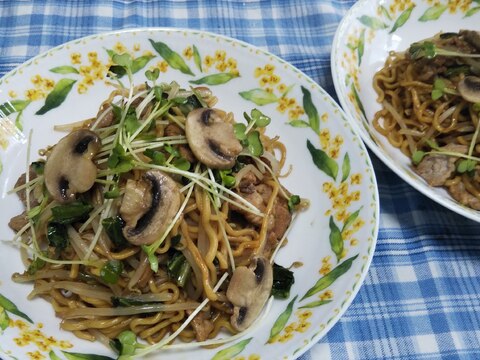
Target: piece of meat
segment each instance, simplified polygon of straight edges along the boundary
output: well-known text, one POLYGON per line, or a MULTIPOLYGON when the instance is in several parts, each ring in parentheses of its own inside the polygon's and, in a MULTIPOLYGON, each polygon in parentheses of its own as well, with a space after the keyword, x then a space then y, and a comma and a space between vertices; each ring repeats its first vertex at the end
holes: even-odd
POLYGON ((252 193, 255 191, 255 187, 259 182, 259 180, 252 171, 248 171, 242 178, 239 183, 238 186, 239 190, 243 193, 252 193))
POLYGON ((472 208, 476 210, 480 210, 480 200, 476 197, 468 192, 465 187, 461 181, 447 188, 449 192, 453 198, 462 204, 472 208))
MULTIPOLYGON (((263 213, 266 209, 266 205, 265 205, 263 197, 256 190, 252 192, 246 193, 239 192, 239 196, 240 195, 251 204, 257 208, 257 209, 263 213)), ((252 213, 239 207, 234 206, 233 209, 238 212, 242 214, 246 220, 248 222, 256 226, 261 226, 263 219, 263 217, 252 213)))
MULTIPOLYGON (((98 121, 97 126, 99 128, 103 128, 111 126, 114 123, 115 119, 113 108, 110 103, 103 103, 99 109, 99 110, 96 117, 97 119, 101 117, 100 121, 98 121)), ((94 120, 91 124, 93 125, 95 122, 94 120)))
MULTIPOLYGON (((419 175, 431 186, 443 186, 448 179, 452 178, 456 168, 455 163, 458 158, 459 157, 438 153, 426 155, 423 159, 414 169, 418 175, 419 175)), ((465 154, 468 150, 467 146, 458 144, 449 144, 439 149, 442 151, 455 152, 465 154)))
MULTIPOLYGON (((286 199, 280 195, 277 195, 271 212, 269 215, 267 225, 267 240, 263 249, 263 254, 266 256, 270 255, 284 235, 290 224, 292 217, 288 207, 288 203, 286 199)), ((246 193, 238 192, 241 196, 264 213, 265 212, 272 195, 272 188, 265 184, 259 184, 254 187, 255 191, 246 193)), ((242 214, 247 221, 257 227, 261 226, 263 222, 263 217, 251 213, 240 208, 236 208, 236 211, 242 214)))
POLYGON ((263 252, 264 256, 269 258, 277 246, 279 242, 283 237, 291 222, 292 216, 288 208, 288 201, 281 196, 277 197, 272 216, 274 220, 272 228, 267 232, 267 241, 264 247, 263 252))
MULTIPOLYGON (((188 162, 193 163, 197 160, 196 159, 193 153, 188 145, 184 144, 180 144, 179 146, 178 144, 178 149, 182 157, 185 158, 188 162)), ((174 124, 169 124, 165 127, 164 132, 164 136, 172 136, 185 135, 185 133, 178 125, 174 124)))
MULTIPOLYGON (((195 333, 196 341, 201 342, 207 340, 209 335, 213 331, 214 327, 212 321, 208 317, 207 313, 201 311, 192 319, 191 323, 190 323, 195 333)), ((189 310, 186 313, 190 315, 193 311, 189 310)))
POLYGON ((25 210, 24 212, 18 215, 11 218, 8 224, 10 228, 16 232, 17 232, 22 229, 25 225, 27 225, 29 221, 27 217, 25 210))

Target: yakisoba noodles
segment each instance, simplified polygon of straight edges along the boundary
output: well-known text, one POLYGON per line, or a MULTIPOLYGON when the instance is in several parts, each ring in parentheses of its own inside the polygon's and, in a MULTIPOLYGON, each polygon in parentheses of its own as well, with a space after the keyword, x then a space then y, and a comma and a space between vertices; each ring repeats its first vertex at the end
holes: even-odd
POLYGON ((432 186, 444 187, 454 199, 466 206, 480 210, 480 194, 479 171, 480 151, 478 135, 480 124, 479 120, 480 106, 480 34, 474 31, 463 30, 458 33, 440 33, 429 39, 412 44, 407 52, 394 52, 390 53, 383 68, 375 74, 373 83, 382 109, 375 114, 373 125, 376 130, 387 138, 390 143, 412 159, 414 170, 432 186))
MULTIPOLYGON (((48 299, 61 321, 61 328, 72 332, 80 338, 108 343, 114 338, 117 344, 132 335, 150 344, 165 344, 176 336, 185 342, 212 340, 221 332, 236 334, 248 328, 260 314, 272 291, 273 278, 272 263, 277 249, 282 245, 295 212, 307 203, 289 192, 279 183, 279 177, 288 175, 289 169, 285 167, 286 149, 278 137, 269 138, 264 131, 270 119, 256 109, 244 114, 245 121, 235 122, 232 113, 215 108, 217 98, 205 87, 182 89, 176 82, 159 84, 154 83, 128 88, 118 87, 102 104, 95 118, 56 128, 68 132, 58 143, 41 151, 41 159, 32 162, 28 171, 19 178, 14 190, 25 204, 25 212, 11 219, 9 226, 16 231, 15 241, 20 244, 27 271, 12 276, 15 282, 33 282, 30 298, 38 296, 48 299)), ((151 350, 146 344, 141 354, 151 350)))

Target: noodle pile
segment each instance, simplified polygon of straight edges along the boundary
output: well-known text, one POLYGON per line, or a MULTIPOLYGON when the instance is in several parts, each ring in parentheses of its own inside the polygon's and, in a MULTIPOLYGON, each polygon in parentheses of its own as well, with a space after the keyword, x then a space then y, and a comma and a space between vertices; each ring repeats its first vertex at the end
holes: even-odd
POLYGON ((377 101, 382 105, 382 109, 375 114, 373 121, 374 128, 388 139, 389 143, 398 148, 412 160, 415 171, 426 180, 429 185, 444 187, 455 200, 471 208, 480 209, 480 185, 477 173, 480 150, 478 138, 480 99, 477 94, 480 88, 475 89, 480 73, 480 62, 478 58, 480 51, 480 37, 478 32, 463 30, 458 33, 440 33, 431 38, 414 44, 405 52, 390 52, 383 68, 375 74, 373 82, 374 88, 378 95, 377 101))
MULTIPOLYGON (((246 116, 249 121, 246 132, 257 132, 260 140, 261 154, 251 154, 244 145, 230 169, 212 169, 205 165, 192 153, 185 135, 185 124, 190 113, 196 109, 211 109, 217 100, 208 88, 182 89, 175 83, 152 86, 143 85, 128 89, 118 87, 102 105, 96 117, 78 123, 56 127, 71 134, 79 129, 97 134, 102 144, 92 159, 97 171, 93 186, 87 191, 75 194, 73 201, 57 201, 46 185, 48 162, 55 150, 55 145, 41 151, 42 158, 32 163, 29 170, 19 179, 14 190, 25 204, 26 212, 10 220, 10 226, 17 232, 15 239, 22 247, 22 256, 28 268, 23 274, 13 274, 13 281, 34 283, 30 298, 38 296, 48 299, 61 320, 61 328, 72 332, 80 338, 107 344, 127 329, 149 344, 156 344, 180 328, 187 318, 205 299, 209 302, 177 336, 184 342, 201 341, 214 338, 222 331, 237 333, 231 322, 233 307, 227 298, 228 279, 222 284, 220 280, 227 272, 229 277, 240 266, 250 266, 253 258, 263 256, 272 262, 277 248, 282 245, 293 214, 301 205, 298 196, 292 195, 278 182, 285 164, 286 148, 278 139, 265 136, 265 128, 251 123, 255 116, 264 121, 266 117, 258 111, 246 116), (147 244, 133 243, 125 239, 126 220, 120 215, 153 203, 153 183, 146 181, 149 173, 171 178, 178 193, 178 209, 155 236, 155 241, 147 244)), ((225 123, 235 125, 232 113, 219 112, 225 123)), ((135 218, 138 224, 149 216, 147 209, 135 218)), ((75 149, 92 145, 91 135, 88 143, 77 143, 75 149)), ((59 196, 67 196, 62 189, 59 196)))

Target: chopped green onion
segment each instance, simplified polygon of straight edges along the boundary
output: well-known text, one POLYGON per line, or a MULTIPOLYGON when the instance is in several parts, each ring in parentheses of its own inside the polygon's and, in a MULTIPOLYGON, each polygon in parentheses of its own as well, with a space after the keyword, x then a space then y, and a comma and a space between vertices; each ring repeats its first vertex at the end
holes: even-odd
POLYGON ((62 251, 67 247, 68 243, 68 238, 66 226, 60 223, 50 222, 47 226, 47 238, 49 245, 54 247, 58 251, 62 251))
POLYGON ((469 159, 463 159, 458 162, 457 168, 457 172, 461 173, 465 173, 470 172, 474 170, 477 163, 476 161, 469 159))
POLYGON ((45 165, 45 161, 34 161, 36 162, 32 162, 32 165, 31 163, 32 168, 37 175, 43 175, 45 165))
POLYGON ((70 224, 76 222, 81 221, 87 217, 90 212, 93 208, 93 206, 89 204, 79 201, 75 201, 69 204, 56 206, 51 209, 52 213, 52 221, 61 224, 70 224))
POLYGON ((27 270, 27 273, 30 275, 34 275, 37 271, 41 269, 45 266, 46 262, 45 260, 39 257, 35 257, 34 259, 29 266, 27 270))
POLYGON ((294 283, 295 279, 292 271, 279 265, 274 263, 273 266, 273 281, 271 293, 275 298, 280 299, 288 299, 290 295, 290 291, 291 287, 294 283))
POLYGON ((125 247, 129 244, 123 234, 122 229, 124 225, 124 221, 118 216, 106 218, 102 220, 102 225, 105 231, 110 239, 116 247, 121 249, 125 247))
POLYGON ((146 149, 143 153, 143 154, 151 159, 153 164, 158 165, 164 165, 166 161, 166 158, 164 153, 151 149, 146 149))
POLYGON ((252 131, 247 135, 248 144, 247 148, 250 154, 257 157, 262 155, 263 153, 263 147, 262 143, 260 139, 260 133, 257 131, 252 131))
POLYGON ((121 261, 117 260, 110 260, 101 268, 100 272, 100 276, 104 282, 105 282, 109 284, 116 284, 118 281, 121 274, 123 270, 123 264, 121 261))
POLYGON ((292 212, 295 210, 295 206, 299 204, 300 204, 301 199, 300 196, 296 195, 292 195, 288 200, 288 207, 291 213, 292 212))
POLYGON ((184 255, 180 251, 176 251, 172 257, 171 257, 167 263, 167 272, 170 278, 176 281, 177 285, 181 287, 184 287, 191 274, 191 267, 184 255))
POLYGON ((246 132, 246 125, 241 123, 237 123, 233 125, 235 137, 239 140, 246 140, 247 137, 246 132))
POLYGON ((424 157, 427 153, 423 151, 419 150, 416 150, 412 155, 412 161, 414 165, 418 165, 423 159, 424 157))

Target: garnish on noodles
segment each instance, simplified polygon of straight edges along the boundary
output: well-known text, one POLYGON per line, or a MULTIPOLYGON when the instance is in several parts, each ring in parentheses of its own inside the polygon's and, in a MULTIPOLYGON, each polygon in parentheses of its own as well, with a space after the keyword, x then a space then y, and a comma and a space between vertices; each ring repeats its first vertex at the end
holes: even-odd
POLYGON ((373 125, 376 130, 387 138, 390 143, 412 159, 413 169, 431 186, 445 188, 457 202, 480 211, 480 148, 478 136, 480 127, 480 33, 475 31, 462 30, 457 33, 440 33, 431 38, 411 44, 407 51, 390 53, 383 68, 375 74, 373 83, 382 109, 375 114, 373 125))
MULTIPOLYGON (((34 283, 29 298, 40 297, 48 299, 61 321, 61 328, 72 332, 80 338, 112 345, 123 355, 142 355, 168 344, 176 337, 183 341, 214 344, 220 332, 230 333, 232 338, 249 328, 261 314, 272 293, 286 297, 294 279, 289 269, 273 271, 275 253, 286 241, 286 235, 296 213, 307 205, 307 201, 291 193, 279 183, 279 178, 288 175, 289 169, 285 167, 286 149, 278 137, 269 138, 264 131, 271 120, 256 108, 244 114, 245 121, 236 122, 232 113, 214 107, 217 99, 208 87, 183 89, 176 82, 164 83, 158 81, 158 72, 146 71, 147 83, 137 86, 124 87, 120 81, 93 119, 55 127, 68 133, 59 142, 40 151, 41 158, 33 162, 17 182, 14 189, 24 204, 25 212, 11 219, 9 225, 16 233, 14 240, 20 245, 27 271, 13 275, 13 281, 34 283)), ((114 61, 124 68, 132 85, 131 63, 123 56, 114 56, 114 61)))

